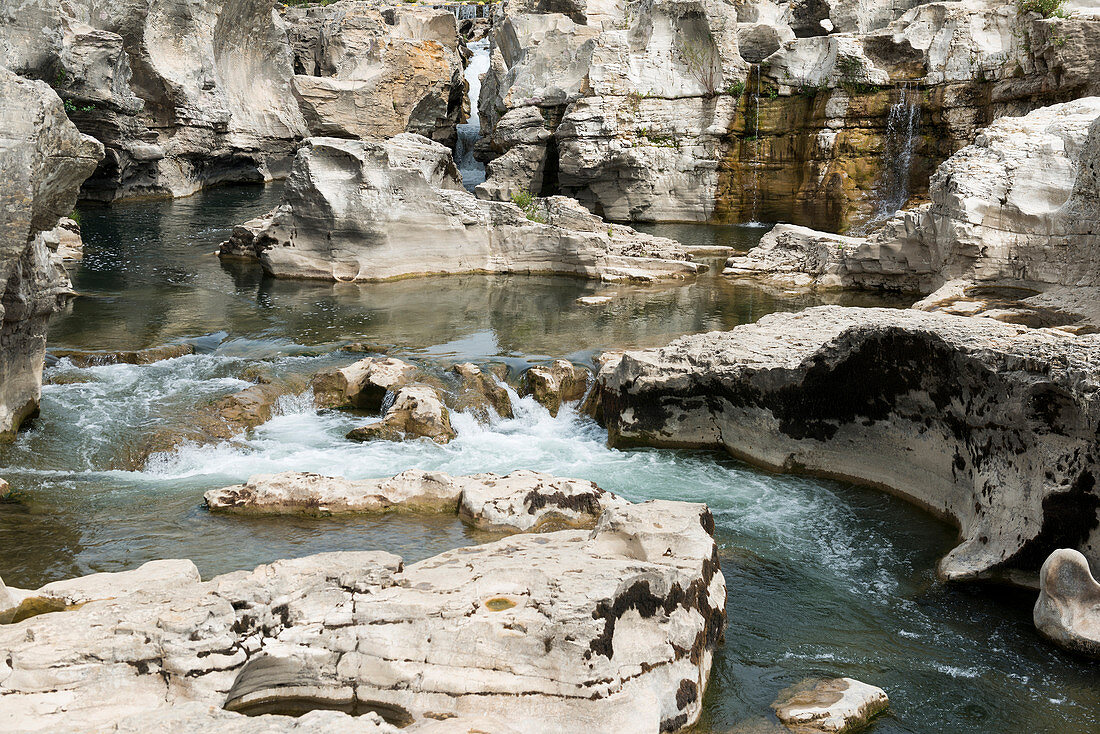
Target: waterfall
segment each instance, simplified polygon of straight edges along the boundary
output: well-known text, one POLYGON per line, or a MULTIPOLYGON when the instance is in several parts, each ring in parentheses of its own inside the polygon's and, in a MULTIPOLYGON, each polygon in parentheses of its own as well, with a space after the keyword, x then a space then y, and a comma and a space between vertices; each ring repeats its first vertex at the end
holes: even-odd
POLYGON ((477 185, 485 181, 486 174, 484 165, 474 158, 474 147, 480 136, 480 125, 478 105, 478 99, 480 95, 481 77, 488 69, 490 64, 489 43, 486 38, 469 45, 473 54, 463 74, 469 86, 470 113, 467 122, 457 126, 457 141, 455 153, 456 164, 462 176, 464 186, 471 190, 477 185))
POLYGON ((872 219, 860 229, 866 231, 892 217, 896 211, 902 208, 909 198, 909 183, 913 154, 919 130, 920 112, 920 89, 914 84, 903 82, 894 89, 895 99, 889 108, 883 158, 883 169, 874 190, 875 209, 872 219))
POLYGON ((484 12, 485 6, 472 3, 448 3, 443 5, 434 7, 450 10, 455 16, 457 20, 468 20, 480 17, 484 17, 484 12))
POLYGON ((749 224, 754 225, 760 224, 757 218, 759 190, 759 170, 761 162, 761 145, 759 129, 760 100, 762 89, 762 71, 759 64, 753 64, 750 76, 750 88, 753 76, 755 76, 756 83, 755 87, 752 91, 752 102, 754 106, 754 147, 753 151, 751 187, 752 195, 752 206, 749 224))

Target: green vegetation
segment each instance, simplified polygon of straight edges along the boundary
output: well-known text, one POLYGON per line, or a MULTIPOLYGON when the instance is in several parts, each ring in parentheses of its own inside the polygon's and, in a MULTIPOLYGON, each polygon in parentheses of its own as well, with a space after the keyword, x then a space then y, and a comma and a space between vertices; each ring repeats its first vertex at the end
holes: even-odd
POLYGON ((523 211, 528 220, 538 223, 546 223, 547 221, 545 216, 542 212, 538 205, 536 196, 527 189, 522 189, 512 194, 512 202, 523 211))
POLYGON ((79 211, 76 209, 74 209, 69 216, 69 218, 76 222, 78 226, 81 224, 81 217, 79 211))
POLYGON ((704 88, 706 96, 716 96, 722 75, 721 65, 716 46, 712 38, 708 37, 704 40, 697 41, 691 40, 687 41, 678 49, 682 59, 690 74, 704 88))
POLYGON ((726 94, 733 97, 738 98, 742 95, 745 89, 745 83, 739 80, 731 83, 725 89, 726 94))
POLYGON ((94 104, 80 105, 69 99, 65 99, 64 102, 64 109, 68 112, 91 112, 97 109, 94 104))
POLYGON ((646 139, 652 146, 660 147, 679 148, 679 141, 672 135, 651 132, 646 126, 639 130, 638 134, 646 139))
POLYGON ((1020 13, 1029 13, 1033 12, 1038 13, 1044 18, 1061 17, 1066 17, 1066 13, 1063 6, 1065 0, 1017 0, 1017 6, 1020 13))

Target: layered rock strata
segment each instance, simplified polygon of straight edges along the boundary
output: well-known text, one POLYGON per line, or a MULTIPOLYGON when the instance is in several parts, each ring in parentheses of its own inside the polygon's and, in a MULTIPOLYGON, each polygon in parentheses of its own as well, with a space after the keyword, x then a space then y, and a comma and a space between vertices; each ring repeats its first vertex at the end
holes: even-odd
POLYGON ((237 731, 288 731, 306 722, 344 731, 390 731, 375 716, 409 731, 438 731, 438 722, 458 716, 481 720, 482 730, 539 732, 594 731, 681 731, 698 721, 713 654, 723 630, 725 593, 709 511, 702 505, 658 501, 606 509, 594 529, 515 535, 495 543, 451 551, 404 568, 400 558, 384 552, 330 553, 274 563, 200 582, 197 572, 137 591, 109 588, 74 610, 36 616, 13 625, 0 625, 0 645, 7 653, 0 665, 0 727, 23 731, 133 731, 165 728, 167 721, 237 731), (301 720, 269 714, 310 712, 301 720))
POLYGON ((221 251, 231 257, 253 252, 268 273, 277 277, 354 281, 380 280, 417 275, 470 272, 553 272, 608 279, 682 278, 703 270, 670 240, 642 234, 626 227, 611 227, 570 200, 559 197, 530 204, 526 212, 514 204, 480 201, 463 188, 449 148, 406 132, 381 143, 312 137, 300 150, 287 183, 284 202, 242 240, 237 230, 221 251))
POLYGON ((538 472, 518 470, 504 476, 490 473, 464 476, 452 476, 445 473, 409 470, 391 478, 350 481, 342 478, 295 472, 252 476, 246 483, 207 492, 204 499, 211 510, 253 514, 307 514, 381 513, 396 511, 457 513, 465 521, 478 529, 494 531, 523 532, 557 530, 563 527, 594 527, 601 513, 610 508, 625 506, 626 501, 588 481, 558 478, 538 472))
POLYGON ((603 366, 595 389, 611 444, 723 448, 736 456, 774 469, 840 477, 886 488, 958 523, 961 541, 939 564, 940 575, 952 581, 1000 577, 1032 583, 1040 565, 1055 548, 1075 548, 1095 563, 1100 532, 1100 498, 1096 486, 1098 468, 1096 380, 1100 366, 1100 337, 1069 335, 982 320, 908 310, 824 307, 793 314, 774 314, 733 331, 687 336, 659 349, 627 353, 603 366))
POLYGON ((69 3, 35 0, 0 10, 0 62, 22 75, 44 80, 56 88, 78 128, 106 145, 106 156, 82 191, 84 197, 103 201, 142 196, 181 196, 221 181, 264 181, 283 173, 297 143, 306 133, 306 125, 291 89, 292 57, 284 25, 265 0, 204 0, 198 3, 140 0, 103 4, 85 0, 69 3))
POLYGON ((66 117, 61 99, 43 82, 23 80, 0 65, 0 441, 11 440, 22 422, 38 413, 47 321, 51 314, 59 310, 72 291, 68 277, 47 244, 47 234, 57 226, 59 219, 72 211, 80 185, 102 157, 102 146, 80 133, 66 117))

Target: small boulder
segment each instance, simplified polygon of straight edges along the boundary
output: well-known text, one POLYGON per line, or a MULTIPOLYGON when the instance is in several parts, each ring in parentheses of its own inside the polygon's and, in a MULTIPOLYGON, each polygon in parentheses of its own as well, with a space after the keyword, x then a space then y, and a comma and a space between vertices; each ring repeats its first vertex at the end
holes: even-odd
POLYGON ((583 398, 587 389, 589 375, 587 370, 561 358, 548 365, 538 365, 530 368, 523 375, 520 392, 522 396, 531 396, 554 416, 558 414, 562 403, 576 401, 583 398))
POLYGON ((1034 624, 1042 635, 1063 648, 1092 657, 1100 657, 1100 586, 1092 575, 1088 562, 1083 554, 1073 549, 1057 549, 1047 558, 1040 571, 1040 594, 1033 611, 1034 624))
POLYGON ((380 412, 387 392, 392 392, 412 381, 417 370, 413 365, 394 358, 378 358, 368 357, 343 368, 336 368, 320 371, 312 378, 315 405, 320 408, 353 408, 380 412))
POLYGON ((631 503, 589 481, 557 477, 533 471, 518 470, 502 477, 492 474, 484 474, 456 478, 462 487, 459 514, 464 521, 482 530, 497 531, 546 532, 570 528, 593 528, 606 508, 625 506, 631 503))
POLYGON ((855 731, 869 723, 872 718, 886 709, 890 703, 886 693, 881 689, 850 678, 809 679, 782 691, 772 707, 780 721, 789 729, 797 734, 842 734, 855 731))
POLYGON ((355 441, 384 440, 398 441, 418 437, 426 437, 441 444, 446 444, 456 436, 451 424, 449 412, 437 391, 428 385, 414 384, 400 388, 391 407, 387 410, 382 420, 350 431, 346 437, 355 441))
POLYGON ((194 354, 195 350, 193 345, 185 344, 170 344, 138 350, 108 351, 66 350, 52 350, 51 355, 58 359, 68 359, 73 366, 80 368, 95 366, 122 364, 143 365, 174 358, 194 354))
POLYGON ((514 416, 512 404, 507 389, 502 385, 497 376, 471 363, 465 363, 452 366, 450 371, 457 376, 460 382, 460 388, 452 406, 459 411, 469 410, 480 420, 488 420, 490 411, 503 418, 510 418, 514 416))

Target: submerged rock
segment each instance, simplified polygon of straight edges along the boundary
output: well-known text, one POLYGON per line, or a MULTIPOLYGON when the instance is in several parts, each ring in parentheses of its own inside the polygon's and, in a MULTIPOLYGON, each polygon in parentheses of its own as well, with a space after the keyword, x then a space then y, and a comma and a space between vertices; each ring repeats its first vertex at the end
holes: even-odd
POLYGON ((60 218, 71 213, 81 184, 103 156, 102 146, 83 134, 67 119, 61 99, 44 82, 23 80, 0 65, 0 442, 12 440, 21 424, 38 413, 47 319, 59 310, 72 293, 69 278, 46 244, 45 235, 57 225, 60 218))
POLYGON ((646 235, 625 227, 611 227, 572 201, 561 197, 531 202, 526 211, 511 203, 480 201, 463 188, 450 149, 417 135, 401 134, 383 142, 312 138, 301 148, 285 190, 284 202, 270 216, 257 220, 257 230, 234 235, 221 251, 237 258, 249 242, 265 270, 276 277, 353 281, 367 281, 430 274, 477 272, 554 272, 608 279, 636 279, 683 278, 703 270, 670 240, 646 235))
POLYGON ((318 372, 311 381, 315 404, 320 408, 355 408, 377 412, 381 412, 386 393, 392 392, 412 381, 417 371, 415 366, 394 358, 381 358, 369 357, 342 368, 334 368, 318 372))
POLYGON ((302 722, 377 726, 371 711, 409 731, 452 731, 437 724, 453 717, 479 717, 488 731, 567 732, 582 727, 594 731, 680 732, 697 722, 715 648, 723 635, 725 591, 709 511, 702 505, 656 501, 607 509, 594 529, 516 536, 487 545, 451 551, 404 568, 399 557, 383 552, 330 553, 283 561, 202 581, 197 578, 90 602, 71 612, 41 615, 0 629, 0 647, 8 652, 0 665, 0 727, 23 731, 163 729, 166 723, 249 732, 255 728, 219 708, 249 714, 315 711, 300 719, 264 716, 265 731, 289 731, 302 722))
POLYGON ((988 321, 908 310, 823 307, 792 314, 773 314, 731 331, 683 337, 663 348, 627 353, 603 366, 597 382, 600 406, 611 444, 724 448, 734 455, 780 471, 805 471, 883 486, 959 524, 961 541, 940 563, 940 574, 951 581, 1032 574, 1056 547, 1076 548, 1097 563, 1100 454, 1097 444, 1100 336, 1075 336, 988 321))
POLYGON ((525 372, 522 379, 520 394, 525 396, 529 395, 546 408, 552 416, 557 416, 562 404, 582 400, 587 390, 589 379, 589 372, 585 368, 577 366, 566 360, 559 359, 548 365, 536 365, 525 372))
POLYGON ((204 499, 211 510, 253 514, 326 514, 411 511, 457 512, 464 521, 482 530, 521 532, 557 530, 563 527, 593 527, 603 510, 623 505, 626 501, 588 481, 559 478, 536 472, 517 470, 505 476, 490 473, 465 476, 453 476, 440 472, 409 470, 391 478, 350 481, 342 478, 295 472, 253 476, 244 484, 208 491, 204 499))
POLYGON ((50 350, 49 354, 56 359, 67 359, 74 366, 80 368, 96 366, 120 364, 143 365, 174 358, 194 354, 195 350, 194 345, 184 344, 172 344, 136 350, 104 352, 98 351, 59 349, 50 350))
POLYGON ((449 412, 440 395, 432 386, 421 384, 410 384, 398 389, 392 404, 386 411, 381 420, 353 430, 346 435, 348 439, 360 442, 374 440, 400 441, 418 437, 425 437, 441 444, 446 444, 456 436, 455 432, 451 425, 449 412))
POLYGON ((1033 619, 1036 627, 1043 636, 1069 650, 1100 659, 1100 586, 1093 577, 1088 560, 1082 553, 1072 549, 1058 549, 1045 561, 1040 572, 1040 594, 1033 611, 1033 619))
POLYGON ((809 680, 782 691, 772 707, 780 721, 789 729, 797 734, 842 734, 853 732, 866 726, 872 718, 888 708, 890 702, 885 692, 881 689, 850 678, 809 680))

